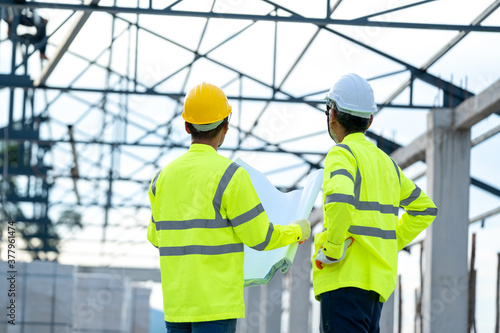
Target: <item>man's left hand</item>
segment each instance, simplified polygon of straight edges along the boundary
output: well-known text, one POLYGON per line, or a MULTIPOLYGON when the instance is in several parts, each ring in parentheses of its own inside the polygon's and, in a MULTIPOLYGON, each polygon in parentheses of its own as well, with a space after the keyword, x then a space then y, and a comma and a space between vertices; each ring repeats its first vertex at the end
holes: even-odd
POLYGON ((336 259, 326 256, 323 252, 323 247, 321 247, 318 251, 318 252, 315 259, 315 264, 317 268, 321 270, 323 269, 322 264, 330 264, 335 262, 336 260, 336 259))
POLYGON ((317 255, 315 259, 315 264, 318 269, 323 269, 322 264, 331 264, 337 262, 338 262, 344 259, 347 249, 352 245, 354 241, 354 237, 350 237, 345 240, 344 245, 344 250, 341 258, 339 259, 332 258, 327 256, 323 253, 323 246, 319 249, 317 255))

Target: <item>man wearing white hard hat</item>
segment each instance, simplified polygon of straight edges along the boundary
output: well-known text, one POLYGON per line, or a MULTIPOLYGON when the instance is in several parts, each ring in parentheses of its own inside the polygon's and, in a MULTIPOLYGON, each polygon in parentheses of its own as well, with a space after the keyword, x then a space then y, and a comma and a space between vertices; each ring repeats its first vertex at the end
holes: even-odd
POLYGON ((383 303, 387 300, 395 288, 397 275, 397 254, 434 220, 437 214, 437 208, 428 196, 412 181, 406 177, 394 161, 374 144, 366 139, 364 134, 373 121, 373 114, 377 111, 372 88, 365 79, 356 74, 349 74, 341 77, 325 97, 328 132, 336 144, 329 152, 325 160, 323 188, 323 208, 324 216, 323 231, 315 236, 315 254, 313 258, 313 284, 315 296, 321 303, 321 332, 379 332, 379 321, 383 303), (398 219, 399 207, 405 208, 405 213, 398 219))

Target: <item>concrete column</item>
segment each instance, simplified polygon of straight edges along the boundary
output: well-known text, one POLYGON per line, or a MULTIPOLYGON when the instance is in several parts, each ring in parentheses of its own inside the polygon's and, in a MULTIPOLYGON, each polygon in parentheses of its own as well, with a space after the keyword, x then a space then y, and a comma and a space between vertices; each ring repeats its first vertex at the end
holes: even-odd
POLYGON ((384 303, 380 320, 380 333, 394 333, 394 324, 395 306, 395 302, 397 288, 385 303, 384 303))
POLYGON ((281 272, 277 272, 268 284, 262 288, 262 292, 261 294, 262 298, 261 307, 265 312, 264 316, 265 318, 264 329, 262 333, 272 333, 281 332, 282 297, 283 275, 281 272))
POLYGON ((245 319, 246 323, 246 333, 257 332, 261 332, 262 325, 263 321, 261 307, 261 286, 256 287, 252 287, 246 288, 248 293, 246 299, 247 300, 246 309, 245 319))
POLYGON ((299 246, 291 270, 290 297, 289 331, 291 333, 305 333, 310 332, 310 310, 311 306, 310 302, 311 282, 311 275, 312 267, 311 258, 312 236, 306 242, 299 246))
POLYGON ((470 129, 460 130, 453 130, 454 112, 450 109, 444 110, 433 110, 428 116, 428 130, 426 152, 428 187, 427 192, 436 204, 439 210, 437 218, 427 230, 424 246, 425 256, 424 284, 423 289, 423 311, 424 333, 445 332, 465 333, 467 328, 468 280, 467 258, 468 236, 468 221, 470 170, 470 129))
POLYGON ((276 333, 281 331, 282 297, 282 286, 283 276, 279 271, 267 285, 254 287, 245 288, 245 303, 246 311, 244 319, 239 319, 237 325, 236 333, 251 333, 255 332, 264 333, 276 333))
MULTIPOLYGON (((241 318, 237 320, 236 333, 247 333, 247 325, 246 318, 241 318)), ((245 317, 247 316, 247 312, 248 312, 247 308, 248 304, 248 294, 249 288, 244 288, 244 292, 245 310, 245 317)))

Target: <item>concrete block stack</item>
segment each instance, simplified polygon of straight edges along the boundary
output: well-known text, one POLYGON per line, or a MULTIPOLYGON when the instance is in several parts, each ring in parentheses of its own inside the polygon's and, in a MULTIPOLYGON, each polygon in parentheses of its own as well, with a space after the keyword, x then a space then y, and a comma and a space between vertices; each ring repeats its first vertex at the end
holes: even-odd
POLYGON ((150 299, 151 289, 149 288, 138 286, 134 286, 132 293, 133 294, 132 309, 132 329, 131 333, 140 333, 149 332, 150 306, 150 299))
POLYGON ((107 332, 126 333, 132 333, 132 289, 130 280, 122 275, 87 273, 79 273, 77 276, 75 315, 75 333, 107 332))
POLYGON ((127 277, 117 271, 110 270, 111 274, 91 273, 77 273, 77 266, 61 265, 55 262, 35 261, 28 263, 16 262, 14 274, 7 263, 0 261, 0 308, 6 311, 0 311, 0 333, 20 333, 25 332, 48 333, 149 333, 149 324, 150 308, 149 299, 151 291, 147 286, 135 284, 127 277), (6 315, 13 311, 13 319, 6 315), (12 311, 8 307, 14 304, 12 311), (14 325, 8 320, 14 320, 14 325), (10 288, 14 293, 8 292, 10 288))
MULTIPOLYGON (((4 309, 8 307, 11 299, 15 299, 15 326, 8 322, 9 317, 2 316, 0 323, 0 331, 8 333, 26 332, 49 333, 72 333, 74 317, 74 307, 76 279, 76 266, 60 265, 54 262, 35 261, 30 263, 16 263, 15 284, 15 297, 1 297, 0 306, 4 309)), ((5 293, 10 287, 8 263, 0 262, 0 290, 5 293)))

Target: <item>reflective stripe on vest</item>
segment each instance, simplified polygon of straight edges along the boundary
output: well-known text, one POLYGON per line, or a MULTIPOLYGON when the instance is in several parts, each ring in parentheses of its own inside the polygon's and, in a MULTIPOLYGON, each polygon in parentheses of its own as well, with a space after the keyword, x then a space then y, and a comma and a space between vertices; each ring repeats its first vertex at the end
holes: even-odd
POLYGON ((354 184, 354 195, 357 203, 358 202, 359 202, 361 187, 362 178, 361 175, 357 161, 357 160, 350 147, 344 144, 337 144, 337 146, 341 147, 349 151, 354 158, 355 158, 356 164, 356 178, 354 184))
POLYGON ((409 197, 400 201, 400 205, 403 206, 407 206, 409 205, 420 196, 421 192, 421 189, 415 184, 416 187, 412 192, 409 197))
POLYGON ((264 242, 263 242, 252 247, 254 249, 259 251, 263 251, 266 248, 270 241, 274 230, 274 226, 270 221, 268 231, 265 238, 264 242))
POLYGON ((437 216, 437 212, 438 212, 437 208, 428 208, 423 211, 419 211, 409 210, 406 211, 407 213, 413 216, 437 216))
POLYGON ((380 238, 385 239, 396 239, 396 234, 395 230, 383 230, 379 228, 373 227, 359 226, 351 225, 348 231, 352 234, 367 236, 371 236, 380 238))
POLYGON ((356 202, 354 196, 345 194, 334 193, 325 197, 325 205, 331 203, 335 202, 340 203, 346 203, 354 206, 357 210, 370 211, 377 211, 384 214, 393 214, 397 216, 399 208, 391 205, 384 205, 377 202, 373 202, 363 201, 356 202))
MULTIPOLYGON (((177 221, 161 221, 155 222, 156 230, 185 230, 193 228, 225 228, 230 226, 229 221, 221 216, 220 210, 223 194, 229 183, 239 166, 239 165, 233 162, 226 170, 221 178, 218 185, 212 202, 215 212, 215 219, 197 219, 177 221)), ((160 256, 204 255, 215 255, 231 253, 244 252, 243 243, 237 243, 235 244, 227 244, 215 246, 190 245, 186 246, 160 247, 160 256)))
MULTIPOLYGON (((379 228, 373 227, 359 226, 351 225, 348 230, 351 234, 366 236, 370 236, 377 237, 385 239, 397 239, 395 230, 383 230, 379 228)), ((326 227, 325 229, 324 227, 323 232, 327 231, 326 227)))
POLYGON ((194 255, 218 255, 223 254, 243 252, 244 250, 242 243, 238 243, 234 244, 229 244, 213 246, 193 245, 188 246, 166 247, 159 247, 160 256, 171 256, 194 255))
MULTIPOLYGON (((331 178, 337 174, 349 177, 354 183, 354 197, 348 195, 335 193, 325 197, 325 205, 334 202, 341 202, 353 205, 357 210, 372 211, 377 211, 384 214, 393 214, 397 216, 399 208, 392 205, 381 204, 377 202, 360 201, 360 191, 362 178, 360 172, 357 160, 350 147, 344 144, 338 144, 336 145, 349 151, 356 161, 356 179, 354 180, 351 174, 346 169, 342 169, 331 172, 331 178)), ((393 162, 398 175, 399 182, 401 182, 398 168, 394 161, 391 159, 393 162)))
POLYGON ((346 203, 356 206, 355 200, 354 196, 348 195, 346 194, 334 193, 325 197, 325 205, 329 203, 336 202, 346 203))
POLYGON ((222 219, 220 212, 222 201, 223 194, 233 176, 237 170, 240 166, 236 163, 232 162, 229 166, 224 173, 219 183, 214 197, 213 204, 216 216, 216 219, 222 219))
POLYGON ((377 202, 373 202, 363 201, 359 203, 357 208, 358 210, 373 211, 377 211, 384 214, 393 214, 397 216, 398 216, 399 207, 396 207, 392 205, 381 204, 377 202))
POLYGON ((261 203, 247 212, 236 217, 230 221, 222 217, 220 213, 220 209, 223 194, 229 183, 239 166, 238 164, 232 163, 226 170, 221 179, 216 190, 213 201, 213 205, 215 212, 215 219, 202 219, 162 221, 154 221, 157 231, 162 230, 183 230, 195 228, 205 228, 209 229, 224 228, 231 226, 236 227, 253 219, 265 211, 261 203))
MULTIPOLYGON (((229 221, 227 218, 223 218, 220 212, 223 194, 235 173, 240 166, 233 162, 225 171, 218 185, 212 202, 215 212, 215 219, 197 219, 177 221, 154 221, 152 216, 152 220, 155 224, 157 231, 164 230, 185 230, 195 228, 205 228, 209 229, 218 228, 236 227, 252 220, 262 213, 264 209, 260 203, 253 208, 229 221)), ((242 252, 244 251, 243 243, 237 243, 214 246, 207 246, 195 245, 171 247, 160 247, 160 256, 173 256, 192 255, 196 254, 201 255, 215 255, 242 252)), ((251 248, 261 251, 265 249, 270 241, 275 227, 270 223, 266 237, 263 242, 251 248)), ((153 184, 156 184, 156 176, 153 184)))
POLYGON ((255 218, 263 212, 265 211, 261 203, 260 202, 257 206, 247 212, 240 215, 231 220, 230 222, 233 227, 236 227, 249 221, 250 221, 255 218))
POLYGON ((161 172, 161 171, 162 170, 158 171, 153 180, 152 185, 152 192, 155 197, 156 193, 156 183, 161 172))
POLYGON ((401 178, 400 174, 399 169, 395 161, 391 158, 391 162, 392 161, 395 168, 397 172, 399 183, 401 187, 401 178))
MULTIPOLYGON (((399 208, 392 205, 382 204, 378 202, 362 201, 359 200, 362 179, 357 160, 350 147, 344 144, 338 144, 336 145, 350 152, 355 159, 356 163, 356 179, 345 169, 341 169, 333 171, 330 176, 341 175, 346 176, 354 182, 354 196, 345 194, 334 193, 325 197, 325 205, 330 203, 337 202, 346 203, 354 206, 357 210, 364 211, 376 211, 385 214, 392 214, 398 216, 398 212, 399 208)), ((356 235, 376 237, 384 239, 396 239, 396 234, 395 230, 384 230, 375 227, 359 226, 351 225, 348 230, 352 234, 356 235)), ((398 176, 399 184, 401 184, 400 174, 396 163, 391 158, 398 176)))
POLYGON ((340 169, 338 170, 332 171, 330 177, 331 178, 336 175, 343 175, 351 179, 354 184, 355 181, 352 175, 345 169, 340 169))

